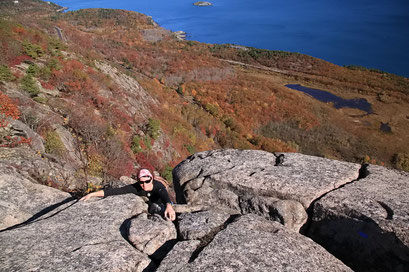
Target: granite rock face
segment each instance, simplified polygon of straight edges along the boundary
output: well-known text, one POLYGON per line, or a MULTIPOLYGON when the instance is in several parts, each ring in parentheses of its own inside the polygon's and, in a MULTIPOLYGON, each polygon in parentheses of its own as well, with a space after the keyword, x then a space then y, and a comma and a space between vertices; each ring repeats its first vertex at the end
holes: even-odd
POLYGON ((351 267, 358 271, 409 271, 409 173, 401 172, 378 166, 370 166, 368 169, 370 174, 366 177, 328 194, 316 202, 313 209, 312 223, 308 234, 332 253, 351 267))
POLYGON ((31 138, 31 146, 35 151, 44 152, 45 152, 44 141, 40 135, 39 135, 28 126, 24 123, 18 120, 12 120, 11 123, 13 130, 20 132, 20 136, 22 136, 26 138, 31 138))
POLYGON ((309 239, 297 233, 287 229, 279 223, 267 220, 259 216, 248 214, 241 217, 216 235, 212 241, 200 252, 194 260, 190 259, 190 262, 178 271, 353 271, 330 254, 323 248, 309 239))
MULTIPOLYGON (((125 195, 84 202, 79 202, 68 194, 59 191, 39 184, 30 184, 30 181, 13 172, 13 169, 2 169, 1 182, 1 201, 2 215, 1 222, 6 229, 0 230, 0 271, 142 271, 152 262, 147 254, 132 246, 129 239, 140 240, 144 237, 144 241, 147 245, 144 250, 155 250, 158 238, 165 232, 172 233, 172 238, 176 237, 176 232, 172 223, 165 223, 156 228, 150 228, 148 237, 141 230, 134 234, 131 229, 134 220, 138 220, 132 212, 146 210, 146 205, 140 197, 132 195, 125 195), (18 224, 9 227, 11 220, 4 220, 13 217, 13 223, 18 224), (10 222, 6 226, 3 222, 10 222)), ((160 241, 166 241, 167 237, 161 237, 160 241)))
POLYGON ((178 225, 179 223, 179 231, 182 239, 187 240, 202 239, 211 234, 216 233, 222 229, 224 224, 227 222, 231 215, 225 211, 210 210, 201 212, 193 213, 186 213, 179 216, 178 225))
POLYGON ((301 208, 307 209, 313 201, 328 192, 357 178, 361 165, 292 153, 286 153, 284 164, 275 167, 276 156, 268 152, 253 150, 215 150, 194 154, 178 165, 173 172, 176 190, 179 197, 177 202, 186 202, 192 205, 205 205, 222 207, 235 210, 242 213, 253 212, 264 216, 268 218, 278 220, 297 231, 305 223, 307 216, 301 208))
POLYGON ((130 221, 129 234, 129 239, 136 249, 148 255, 151 255, 169 240, 177 239, 177 234, 175 226, 169 221, 167 221, 158 216, 150 216, 148 217, 146 213, 142 213, 134 219, 130 221))
POLYGON ((52 203, 60 203, 71 196, 68 194, 53 188, 33 183, 20 174, 13 168, 0 163, 0 230, 4 229, 23 222, 29 219, 52 203))
POLYGON ((408 271, 409 263, 409 190, 409 174, 375 166, 368 166, 369 175, 358 179, 358 173, 364 170, 359 165, 286 152, 284 163, 277 167, 275 154, 259 151, 219 150, 199 153, 191 156, 174 169, 174 183, 179 199, 186 203, 175 205, 179 220, 174 224, 157 216, 147 215, 146 199, 131 195, 115 196, 87 202, 78 202, 68 194, 34 183, 24 161, 41 164, 41 159, 24 149, 4 151, 0 151, 0 271, 141 271, 282 271, 352 271, 408 271))
POLYGON ((157 272, 174 272, 181 271, 189 262, 192 257, 193 253, 194 253, 201 243, 201 241, 197 240, 189 240, 183 241, 178 242, 166 256, 162 261, 156 271, 157 272))
POLYGON ((79 179, 75 178, 75 170, 72 168, 63 164, 51 156, 47 156, 47 154, 41 154, 27 147, 10 148, 0 147, 0 163, 7 167, 15 169, 17 172, 29 180, 44 184, 47 184, 50 180, 54 181, 56 186, 66 189, 75 189, 82 188, 85 186, 84 182, 79 179))
POLYGON ((301 203, 293 200, 281 200, 276 198, 268 197, 251 197, 247 196, 240 199, 240 208, 243 213, 252 213, 260 215, 269 215, 269 218, 282 224, 288 228, 298 232, 303 225, 307 222, 308 216, 304 208, 301 203))

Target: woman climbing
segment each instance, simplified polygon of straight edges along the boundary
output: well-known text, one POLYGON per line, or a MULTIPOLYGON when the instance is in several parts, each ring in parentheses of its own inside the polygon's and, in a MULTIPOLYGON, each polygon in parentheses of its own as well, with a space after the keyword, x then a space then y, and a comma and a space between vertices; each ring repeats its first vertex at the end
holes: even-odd
POLYGON ((149 199, 148 206, 149 206, 148 211, 152 214, 157 213, 169 220, 174 221, 176 217, 175 212, 173 208, 167 191, 164 185, 159 181, 154 179, 154 174, 150 170, 145 168, 142 168, 137 171, 136 175, 131 176, 138 181, 137 182, 120 188, 110 188, 94 192, 89 194, 85 196, 80 199, 82 201, 86 201, 92 197, 107 197, 113 195, 119 195, 124 194, 133 193, 139 196, 145 196, 149 199))

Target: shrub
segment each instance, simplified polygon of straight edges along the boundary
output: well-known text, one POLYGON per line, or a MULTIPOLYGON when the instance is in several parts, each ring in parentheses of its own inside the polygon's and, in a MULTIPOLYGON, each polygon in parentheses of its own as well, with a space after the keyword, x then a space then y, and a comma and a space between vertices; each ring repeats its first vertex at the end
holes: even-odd
POLYGON ((39 94, 39 88, 36 83, 33 77, 29 74, 28 74, 22 78, 21 82, 21 86, 22 90, 27 91, 29 94, 30 92, 31 97, 33 97, 39 94))
POLYGON ((103 161, 100 155, 90 155, 88 159, 88 164, 87 166, 89 173, 90 174, 94 176, 101 177, 103 173, 104 168, 103 165, 103 161))
POLYGON ((44 53, 42 48, 41 47, 41 46, 34 44, 29 43, 31 42, 25 41, 24 41, 22 45, 23 47, 24 53, 29 56, 33 58, 34 59, 38 59, 36 58, 41 57, 43 53, 44 53))
POLYGON ((39 75, 40 71, 40 69, 36 64, 32 63, 33 64, 30 64, 26 71, 27 74, 31 74, 30 75, 35 77, 39 75))
POLYGON ((143 148, 142 150, 141 143, 141 137, 137 135, 138 136, 134 136, 131 143, 131 150, 132 150, 134 154, 141 152, 142 152, 143 148))
POLYGON ((147 132, 150 137, 155 140, 159 137, 160 133, 159 134, 160 126, 160 120, 150 118, 149 121, 148 125, 147 132))
POLYGON ((145 137, 143 142, 146 149, 146 150, 150 151, 152 148, 151 140, 150 136, 147 136, 145 137))
POLYGON ((8 120, 11 118, 12 119, 18 119, 20 115, 20 112, 17 106, 7 95, 0 92, 0 128, 5 127, 9 124, 8 120))
POLYGON ((49 131, 46 133, 45 140, 45 150, 47 153, 54 154, 60 156, 64 153, 65 149, 64 145, 58 133, 54 131, 49 131))
POLYGON ((48 62, 47 67, 51 70, 60 70, 62 68, 60 63, 59 63, 57 59, 53 58, 48 62))
POLYGON ((32 99, 36 102, 44 104, 45 103, 48 101, 47 98, 41 97, 35 97, 32 99))
POLYGON ((11 72, 8 66, 2 65, 0 65, 0 82, 3 81, 5 82, 14 80, 15 78, 11 72))
POLYGON ((409 154, 405 153, 398 153, 394 155, 394 161, 395 167, 401 170, 409 172, 409 154))
POLYGON ((170 182, 173 182, 173 177, 172 172, 173 168, 171 166, 167 165, 166 165, 164 169, 160 173, 163 178, 170 182))
POLYGON ((176 91, 179 95, 183 95, 183 87, 181 84, 176 90, 176 91))
POLYGON ((47 80, 49 80, 51 76, 51 69, 49 67, 45 66, 46 67, 41 68, 39 72, 40 75, 42 79, 47 80))
POLYGON ((219 109, 217 105, 213 104, 209 104, 209 103, 205 105, 205 110, 211 114, 212 115, 216 117, 217 117, 219 113, 219 109))
POLYGON ((189 144, 184 146, 186 147, 186 148, 191 155, 195 153, 196 153, 195 147, 193 145, 189 144))

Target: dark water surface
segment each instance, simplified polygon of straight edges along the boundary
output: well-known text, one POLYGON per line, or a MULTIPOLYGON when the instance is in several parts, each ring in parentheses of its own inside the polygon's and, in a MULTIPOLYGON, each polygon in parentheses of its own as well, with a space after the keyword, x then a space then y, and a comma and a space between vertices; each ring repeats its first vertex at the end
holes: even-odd
POLYGON ((320 58, 339 65, 359 65, 374 68, 409 77, 409 0, 403 0, 312 0, 285 0, 212 0, 213 6, 205 7, 199 7, 192 5, 196 0, 115 0, 54 0, 57 4, 68 7, 72 10, 87 8, 113 8, 137 11, 149 15, 162 26, 173 31, 182 30, 189 33, 188 39, 209 43, 231 43, 267 49, 298 52, 320 58))
POLYGON ((367 100, 363 98, 351 99, 345 99, 337 96, 329 92, 322 90, 305 87, 301 85, 297 84, 289 84, 284 86, 310 95, 314 98, 322 102, 329 103, 333 103, 334 107, 338 109, 341 108, 355 108, 367 112, 368 114, 373 113, 372 106, 367 100))

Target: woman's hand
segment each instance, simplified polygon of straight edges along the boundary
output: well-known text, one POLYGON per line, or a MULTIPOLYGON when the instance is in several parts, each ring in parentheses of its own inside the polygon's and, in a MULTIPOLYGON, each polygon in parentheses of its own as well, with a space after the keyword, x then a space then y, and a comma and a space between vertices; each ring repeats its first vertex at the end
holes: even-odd
POLYGON ((164 213, 165 217, 170 220, 173 221, 176 219, 176 215, 174 210, 171 204, 169 203, 166 204, 166 209, 164 213))
POLYGON ((102 189, 101 191, 93 192, 87 195, 86 195, 79 200, 81 201, 87 201, 92 197, 104 197, 104 192, 102 189))

